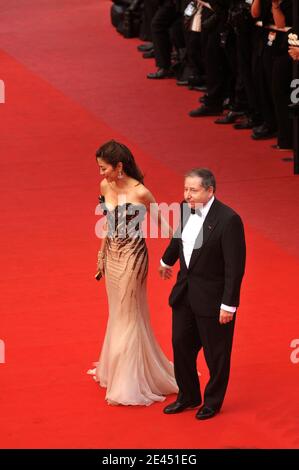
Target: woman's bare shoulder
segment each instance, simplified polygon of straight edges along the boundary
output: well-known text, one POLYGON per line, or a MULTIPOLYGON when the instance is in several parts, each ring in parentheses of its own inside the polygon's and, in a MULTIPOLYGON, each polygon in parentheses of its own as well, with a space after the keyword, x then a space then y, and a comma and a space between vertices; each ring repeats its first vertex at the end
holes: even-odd
POLYGON ((136 187, 136 190, 139 198, 144 202, 153 202, 155 201, 153 196, 151 192, 147 187, 142 184, 141 184, 136 187))

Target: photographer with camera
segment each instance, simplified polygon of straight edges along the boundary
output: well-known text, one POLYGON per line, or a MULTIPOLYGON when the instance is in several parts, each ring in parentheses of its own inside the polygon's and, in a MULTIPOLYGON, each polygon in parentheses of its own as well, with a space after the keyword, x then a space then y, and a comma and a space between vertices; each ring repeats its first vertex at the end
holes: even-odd
POLYGON ((204 77, 205 73, 204 66, 202 49, 201 32, 201 22, 203 6, 201 0, 192 0, 191 1, 186 0, 185 5, 187 5, 184 11, 184 32, 186 48, 186 51, 182 66, 181 76, 177 82, 177 85, 189 85, 189 89, 201 89, 204 85, 204 77))
POLYGON ((216 120, 215 123, 220 124, 231 124, 240 119, 241 116, 248 116, 243 122, 239 122, 234 126, 238 129, 248 128, 249 122, 258 118, 256 99, 256 95, 253 84, 251 65, 252 61, 252 39, 253 21, 250 12, 250 6, 247 0, 231 0, 228 15, 226 36, 228 34, 230 40, 224 43, 225 50, 230 67, 231 74, 229 102, 229 107, 230 111, 222 118, 216 120))
MULTIPOLYGON (((289 32, 278 32, 277 45, 274 56, 272 89, 275 109, 278 127, 277 143, 274 147, 279 150, 288 150, 293 149, 294 145, 293 138, 293 121, 290 115, 288 107, 290 103, 290 84, 292 80, 292 61, 288 53, 288 36, 289 32)), ((293 11, 292 0, 285 0, 281 1, 272 2, 272 10, 275 26, 281 28, 293 27, 293 11)))
POLYGON ((144 0, 143 3, 142 31, 143 34, 141 38, 147 42, 137 46, 137 50, 143 54, 143 58, 154 58, 154 48, 152 40, 151 22, 159 6, 159 0, 144 0))
POLYGON ((258 51, 258 81, 261 104, 262 115, 264 123, 259 127, 253 130, 252 138, 258 140, 270 138, 275 136, 278 129, 278 142, 274 147, 280 150, 292 148, 292 122, 288 114, 288 106, 290 93, 289 89, 292 75, 292 70, 291 61, 288 55, 287 40, 287 33, 283 30, 287 26, 292 26, 292 0, 254 0, 251 9, 252 16, 257 20, 262 20, 263 26, 260 31, 257 47, 258 51))
POLYGON ((227 21, 230 0, 210 0, 207 6, 203 9, 202 16, 202 42, 204 49, 204 63, 206 72, 207 86, 207 94, 205 97, 205 102, 198 108, 192 111, 188 114, 192 117, 213 116, 221 114, 223 109, 223 101, 231 93, 231 83, 232 73, 226 52, 230 40, 227 21))
POLYGON ((171 62, 171 55, 173 47, 175 44, 177 49, 183 49, 185 45, 183 29, 183 16, 182 11, 184 0, 159 0, 159 6, 152 20, 151 26, 152 34, 152 38, 154 46, 156 66, 158 70, 147 75, 147 79, 159 79, 170 78, 174 76, 174 71, 171 62), (172 37, 170 33, 170 28, 174 31, 174 35, 172 37))
MULTIPOLYGON (((244 91, 246 99, 246 109, 245 118, 234 125, 234 128, 238 130, 246 129, 250 129, 260 124, 261 120, 259 108, 257 85, 254 79, 254 70, 253 65, 255 62, 255 33, 254 22, 250 12, 252 0, 231 0, 228 19, 229 23, 233 29, 235 34, 236 56, 237 84, 240 80, 243 86, 242 91, 244 91)), ((238 93, 238 87, 236 87, 236 103, 241 102, 238 93)))

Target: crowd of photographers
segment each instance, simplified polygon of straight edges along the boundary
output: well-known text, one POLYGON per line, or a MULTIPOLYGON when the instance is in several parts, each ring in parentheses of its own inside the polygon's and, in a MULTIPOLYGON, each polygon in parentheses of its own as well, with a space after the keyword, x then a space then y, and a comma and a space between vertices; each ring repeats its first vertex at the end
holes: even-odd
POLYGON ((257 141, 276 137, 277 141, 273 147, 278 150, 289 150, 293 148, 293 127, 291 95, 292 91, 293 63, 299 60, 299 44, 293 22, 293 2, 297 0, 133 0, 134 7, 131 12, 139 8, 142 20, 142 36, 146 43, 137 46, 144 59, 154 59, 153 71, 146 76, 150 80, 175 78, 178 86, 184 86, 204 92, 195 108, 189 112, 190 117, 217 116, 215 123, 219 125, 233 125, 236 130, 251 129, 251 137, 257 141))

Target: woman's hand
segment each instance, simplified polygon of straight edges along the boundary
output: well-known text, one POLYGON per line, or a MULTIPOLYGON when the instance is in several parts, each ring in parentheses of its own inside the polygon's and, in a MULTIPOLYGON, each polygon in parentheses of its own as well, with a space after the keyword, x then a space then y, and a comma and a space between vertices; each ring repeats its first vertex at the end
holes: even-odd
POLYGON ((98 272, 100 272, 104 277, 105 271, 105 256, 104 252, 100 250, 98 253, 97 268, 98 272))
POLYGON ((105 270, 104 259, 100 259, 98 262, 97 267, 98 271, 101 272, 102 276, 106 275, 105 274, 105 270))

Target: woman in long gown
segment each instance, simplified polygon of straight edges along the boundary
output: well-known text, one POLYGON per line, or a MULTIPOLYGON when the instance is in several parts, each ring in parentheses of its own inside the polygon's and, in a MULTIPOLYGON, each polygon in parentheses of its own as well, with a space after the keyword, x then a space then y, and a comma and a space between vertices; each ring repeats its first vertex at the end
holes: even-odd
MULTIPOLYGON (((106 236, 102 239, 102 244, 98 257, 98 272, 105 276, 109 310, 107 329, 99 361, 94 369, 88 371, 100 385, 107 388, 106 399, 109 404, 136 405, 149 405, 156 401, 163 401, 168 394, 177 393, 178 389, 174 376, 173 365, 165 356, 156 340, 151 327, 147 299, 146 287, 148 268, 148 252, 141 230, 141 223, 146 211, 155 201, 151 193, 143 184, 143 177, 127 147, 114 141, 109 141, 98 149, 96 157, 102 176, 100 202, 107 217, 106 236)), ((161 224, 161 216, 158 212, 159 221, 161 224)))

